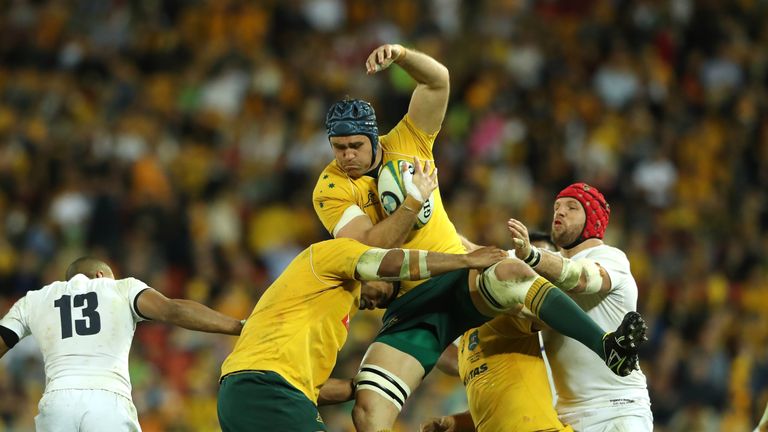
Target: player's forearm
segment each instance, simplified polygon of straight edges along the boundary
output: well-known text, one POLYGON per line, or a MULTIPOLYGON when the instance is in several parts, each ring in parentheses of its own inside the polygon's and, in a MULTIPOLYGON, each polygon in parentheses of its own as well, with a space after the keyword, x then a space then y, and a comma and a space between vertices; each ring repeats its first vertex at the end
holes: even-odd
POLYGON ((389 216, 380 222, 371 227, 360 241, 366 245, 388 249, 391 248, 401 247, 411 232, 417 220, 417 214, 422 205, 414 198, 407 196, 404 204, 389 216))
POLYGON ((448 69, 443 65, 433 58, 425 54, 415 50, 405 48, 405 50, 395 62, 401 67, 416 81, 420 84, 428 87, 431 89, 437 89, 448 88, 450 79, 448 69))
POLYGON ((493 247, 487 247, 468 254, 451 254, 405 249, 386 249, 372 248, 361 255, 356 267, 356 275, 361 280, 386 280, 390 281, 403 280, 421 280, 451 271, 466 268, 485 268, 501 261, 507 257, 506 251, 493 247))
POLYGON ((534 266, 533 268, 537 273, 553 283, 560 277, 563 269, 563 262, 564 258, 558 255, 553 254, 545 250, 540 250, 541 256, 539 263, 534 266))
POLYGON ((422 280, 440 274, 470 266, 468 255, 448 254, 412 249, 394 249, 388 250, 378 249, 368 251, 359 259, 356 271, 362 280, 387 280, 391 281, 402 280, 422 280))
POLYGON ((534 260, 532 267, 536 272, 543 276, 559 288, 569 294, 590 294, 609 291, 611 287, 610 279, 599 265, 592 260, 583 258, 574 260, 543 250, 537 250, 541 257, 534 260))
POLYGON ((354 398, 354 387, 352 379, 343 379, 329 378, 323 385, 320 390, 318 398, 318 406, 329 405, 346 402, 354 398))
POLYGON ((464 254, 450 254, 434 252, 428 252, 426 258, 426 268, 431 276, 439 275, 445 273, 456 270, 470 267, 468 256, 464 254))
POLYGON ((173 299, 170 311, 162 320, 169 323, 174 324, 187 329, 212 333, 219 333, 233 335, 239 335, 242 329, 242 325, 240 321, 209 308, 199 303, 190 300, 180 299, 173 299))

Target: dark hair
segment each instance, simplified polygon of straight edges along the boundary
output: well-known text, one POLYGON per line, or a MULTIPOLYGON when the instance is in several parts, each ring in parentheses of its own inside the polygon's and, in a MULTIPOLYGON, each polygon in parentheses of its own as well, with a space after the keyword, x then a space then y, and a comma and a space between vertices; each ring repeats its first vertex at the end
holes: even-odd
POLYGON ((546 242, 549 247, 554 251, 557 251, 557 247, 554 243, 549 233, 541 231, 529 231, 529 237, 530 243, 539 242, 546 242))
POLYGON ((97 277, 97 273, 100 272, 112 276, 113 274, 111 269, 107 263, 96 258, 85 256, 77 259, 70 264, 66 272, 66 280, 69 280, 77 274, 82 274, 92 279, 97 277))

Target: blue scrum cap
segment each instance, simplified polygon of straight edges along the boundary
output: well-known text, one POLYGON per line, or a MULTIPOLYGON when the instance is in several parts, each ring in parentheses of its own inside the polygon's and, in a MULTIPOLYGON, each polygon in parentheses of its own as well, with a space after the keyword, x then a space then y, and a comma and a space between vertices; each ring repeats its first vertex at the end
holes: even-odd
POLYGON ((371 104, 363 100, 357 99, 346 99, 334 103, 328 111, 325 122, 328 137, 359 135, 367 136, 370 140, 372 145, 372 156, 375 161, 378 144, 378 131, 375 112, 371 104))

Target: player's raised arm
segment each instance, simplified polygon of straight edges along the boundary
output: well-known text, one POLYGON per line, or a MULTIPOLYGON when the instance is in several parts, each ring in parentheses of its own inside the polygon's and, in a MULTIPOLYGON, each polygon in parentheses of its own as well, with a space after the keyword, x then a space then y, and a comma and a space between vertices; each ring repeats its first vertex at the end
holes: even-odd
POLYGON ((386 44, 375 49, 368 57, 365 64, 368 74, 373 74, 388 67, 394 62, 402 68, 418 83, 412 95, 408 111, 408 116, 416 127, 429 134, 439 131, 446 112, 450 89, 450 79, 448 69, 432 57, 412 49, 406 48, 398 44, 386 44))
POLYGON ((176 325, 187 329, 213 333, 219 333, 233 335, 239 335, 242 329, 241 321, 218 312, 194 301, 182 299, 170 299, 159 292, 150 288, 142 292, 136 299, 137 313, 146 318, 176 325))
POLYGON ((389 281, 406 280, 420 280, 462 268, 485 268, 503 260, 508 256, 506 251, 493 247, 485 247, 467 254, 448 254, 408 249, 371 249, 365 252, 359 260, 356 269, 357 274, 361 280, 385 280, 389 281))

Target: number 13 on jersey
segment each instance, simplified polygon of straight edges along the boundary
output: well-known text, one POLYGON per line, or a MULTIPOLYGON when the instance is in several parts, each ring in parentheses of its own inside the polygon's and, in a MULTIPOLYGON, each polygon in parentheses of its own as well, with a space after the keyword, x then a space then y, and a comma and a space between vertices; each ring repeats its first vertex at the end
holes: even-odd
POLYGON ((54 301, 54 307, 60 309, 61 329, 61 338, 65 339, 73 336, 72 329, 73 325, 72 312, 72 308, 81 309, 83 319, 74 319, 74 325, 76 334, 82 336, 98 334, 101 328, 100 315, 96 309, 98 306, 98 297, 96 292, 90 292, 73 296, 67 295, 63 295, 58 299, 54 301))

